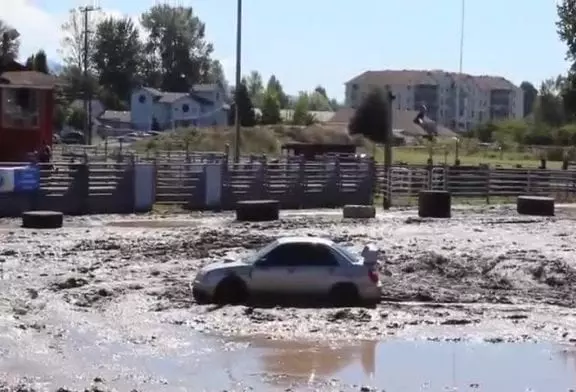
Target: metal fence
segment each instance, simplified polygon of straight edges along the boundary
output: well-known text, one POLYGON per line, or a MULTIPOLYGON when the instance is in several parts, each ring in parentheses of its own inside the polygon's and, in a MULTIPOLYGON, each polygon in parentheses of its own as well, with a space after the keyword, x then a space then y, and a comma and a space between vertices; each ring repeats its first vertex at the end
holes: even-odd
POLYGON ((576 172, 564 170, 530 169, 471 167, 438 166, 434 167, 414 166, 393 166, 386 172, 381 166, 376 169, 379 194, 388 195, 393 205, 402 205, 413 204, 417 199, 419 191, 427 189, 449 191, 453 198, 464 200, 484 200, 488 203, 501 201, 525 194, 553 196, 560 201, 571 201, 576 198, 576 172))
POLYGON ((232 208, 237 200, 270 198, 279 199, 286 208, 336 207, 345 204, 380 203, 379 197, 386 196, 393 206, 414 205, 417 201, 419 191, 427 189, 446 190, 451 193, 456 202, 476 201, 497 203, 524 194, 549 195, 560 201, 576 201, 576 171, 563 170, 503 168, 491 168, 484 166, 447 166, 397 165, 387 168, 368 159, 344 160, 331 157, 316 161, 305 161, 298 157, 284 157, 272 160, 262 156, 245 156, 237 163, 228 161, 227 154, 220 152, 165 151, 152 154, 139 154, 115 156, 106 155, 100 150, 83 146, 69 147, 55 150, 55 158, 67 158, 57 160, 54 171, 43 173, 41 188, 54 197, 65 194, 72 183, 73 173, 71 160, 85 160, 89 162, 89 192, 98 195, 111 195, 122 180, 126 165, 130 162, 152 162, 155 168, 155 191, 157 203, 182 205, 197 209, 212 208, 205 204, 206 180, 205 165, 220 165, 222 169, 222 208, 232 208))

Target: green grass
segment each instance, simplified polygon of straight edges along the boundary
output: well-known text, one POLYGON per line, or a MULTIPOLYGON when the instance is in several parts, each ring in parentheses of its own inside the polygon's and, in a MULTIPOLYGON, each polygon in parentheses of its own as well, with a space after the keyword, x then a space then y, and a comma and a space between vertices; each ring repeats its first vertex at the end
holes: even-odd
MULTIPOLYGON (((501 154, 497 152, 484 152, 468 153, 465 151, 460 151, 459 156, 461 165, 471 165, 488 164, 492 166, 513 167, 517 165, 527 168, 535 168, 540 165, 540 161, 535 157, 532 158, 528 155, 509 152, 505 152, 501 154)), ((393 149, 393 162, 404 162, 410 164, 425 164, 429 157, 429 153, 426 147, 418 149, 406 147, 397 147, 393 149)), ((442 164, 453 165, 456 159, 456 155, 454 151, 435 151, 432 158, 435 164, 442 164)), ((547 161, 547 168, 560 169, 562 162, 547 161)), ((377 155, 377 160, 383 160, 383 152, 379 151, 377 155)))
MULTIPOLYGON (((321 143, 354 143, 359 147, 359 151, 371 154, 375 151, 375 158, 382 163, 384 154, 382 148, 359 136, 352 137, 340 129, 325 128, 320 126, 314 126, 306 128, 293 126, 262 126, 242 129, 240 146, 242 154, 265 154, 269 156, 277 156, 281 154, 281 145, 288 142, 321 143)), ((158 151, 178 150, 224 152, 228 144, 232 151, 235 142, 234 130, 230 128, 219 129, 202 130, 192 129, 181 129, 163 134, 156 138, 137 142, 133 146, 138 152, 153 154, 158 151)), ((535 168, 539 166, 539 151, 518 152, 512 151, 500 152, 481 148, 477 142, 466 140, 461 143, 459 150, 459 158, 462 165, 469 165, 488 164, 492 166, 512 167, 518 165, 529 168, 535 168)), ((429 145, 410 147, 393 147, 393 163, 426 164, 429 157, 429 145)), ((451 140, 439 140, 434 144, 432 157, 435 164, 453 164, 456 158, 455 149, 455 142, 451 140)), ((561 162, 548 161, 548 168, 560 168, 561 162)))

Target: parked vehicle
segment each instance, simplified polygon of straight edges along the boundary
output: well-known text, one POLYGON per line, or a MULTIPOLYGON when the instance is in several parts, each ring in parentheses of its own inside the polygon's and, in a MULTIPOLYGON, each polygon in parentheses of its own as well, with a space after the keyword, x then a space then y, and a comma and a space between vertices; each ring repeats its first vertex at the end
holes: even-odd
POLYGON ((65 144, 86 144, 86 142, 85 137, 83 133, 78 131, 71 131, 66 133, 61 136, 61 142, 65 144))
POLYGON ((330 303, 339 306, 350 306, 358 304, 373 304, 380 301, 381 287, 378 270, 379 251, 373 246, 366 246, 360 257, 347 249, 327 239, 315 237, 286 237, 274 241, 252 254, 239 260, 228 259, 206 266, 199 271, 193 283, 193 296, 197 303, 237 304, 260 298, 288 298, 292 297, 328 299, 330 303))

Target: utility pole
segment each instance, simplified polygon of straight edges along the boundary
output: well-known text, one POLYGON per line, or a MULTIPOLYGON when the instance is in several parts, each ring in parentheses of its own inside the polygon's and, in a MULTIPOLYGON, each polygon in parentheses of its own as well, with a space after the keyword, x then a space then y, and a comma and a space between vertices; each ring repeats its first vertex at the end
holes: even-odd
POLYGON ((89 41, 88 37, 90 32, 89 27, 89 13, 100 10, 100 7, 91 5, 78 8, 83 15, 84 19, 84 27, 83 31, 84 37, 84 53, 83 57, 84 79, 84 108, 86 116, 85 129, 84 133, 88 144, 92 144, 92 107, 91 103, 92 97, 88 82, 89 48, 89 41))
POLYGON ((235 92, 234 96, 235 108, 235 151, 234 162, 238 163, 240 159, 240 145, 241 141, 240 132, 241 127, 240 120, 239 104, 237 103, 238 92, 241 82, 241 57, 242 35, 242 0, 237 0, 237 21, 236 44, 236 59, 235 92))
POLYGON ((460 121, 461 117, 460 114, 461 86, 463 67, 463 59, 464 37, 465 15, 465 0, 461 0, 461 10, 460 33, 459 60, 459 68, 456 86, 456 103, 455 107, 456 111, 456 120, 455 127, 454 131, 459 132, 460 130, 460 121))

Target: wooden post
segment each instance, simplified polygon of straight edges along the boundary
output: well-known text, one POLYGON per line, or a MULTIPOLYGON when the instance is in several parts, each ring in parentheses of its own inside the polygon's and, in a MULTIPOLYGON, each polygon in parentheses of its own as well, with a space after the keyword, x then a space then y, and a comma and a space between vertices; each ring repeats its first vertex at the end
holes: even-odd
POLYGON ((383 197, 383 209, 387 210, 391 208, 391 203, 392 193, 390 188, 392 184, 390 180, 392 161, 392 154, 393 132, 393 103, 395 96, 391 92, 389 88, 386 93, 387 93, 387 100, 389 119, 386 130, 385 130, 387 137, 386 139, 387 141, 384 146, 384 168, 385 178, 388 185, 385 189, 383 197))

